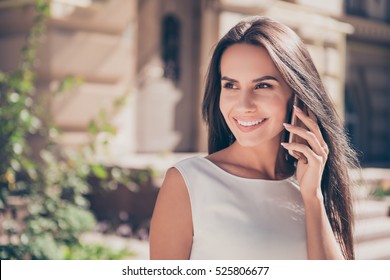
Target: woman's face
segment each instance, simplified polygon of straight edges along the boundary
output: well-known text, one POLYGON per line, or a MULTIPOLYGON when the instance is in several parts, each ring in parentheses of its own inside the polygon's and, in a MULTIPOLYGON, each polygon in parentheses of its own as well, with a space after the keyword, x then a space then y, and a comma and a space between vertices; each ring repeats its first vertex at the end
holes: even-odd
POLYGON ((235 44, 226 49, 221 58, 221 80, 220 109, 224 117, 227 124, 240 145, 248 147, 252 147, 267 143, 280 143, 280 134, 284 128, 283 124, 286 120, 288 103, 292 95, 292 91, 282 78, 270 57, 266 49, 262 47, 248 44, 241 43, 235 44))

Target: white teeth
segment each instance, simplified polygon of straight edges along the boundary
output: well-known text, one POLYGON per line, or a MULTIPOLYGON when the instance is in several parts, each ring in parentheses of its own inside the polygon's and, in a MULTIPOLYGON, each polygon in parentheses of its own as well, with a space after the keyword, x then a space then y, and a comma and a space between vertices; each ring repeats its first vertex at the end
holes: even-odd
POLYGON ((264 121, 266 119, 260 119, 262 120, 252 121, 247 122, 238 120, 237 121, 240 125, 248 127, 251 126, 256 125, 264 121))

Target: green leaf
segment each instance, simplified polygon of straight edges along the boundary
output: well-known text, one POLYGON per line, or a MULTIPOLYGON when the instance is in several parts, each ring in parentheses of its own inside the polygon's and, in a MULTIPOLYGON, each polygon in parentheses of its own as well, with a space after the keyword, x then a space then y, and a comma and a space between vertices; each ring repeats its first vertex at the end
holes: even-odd
POLYGON ((93 120, 91 120, 88 125, 88 132, 94 135, 96 135, 97 134, 99 129, 98 128, 98 127, 97 123, 93 120))
POLYGON ((100 179, 107 179, 108 177, 108 173, 104 167, 102 165, 94 164, 91 168, 94 175, 100 179))
POLYGON ((68 75, 61 81, 58 87, 55 91, 55 94, 59 94, 63 92, 68 92, 75 89, 76 87, 80 86, 83 82, 83 80, 79 77, 68 75))

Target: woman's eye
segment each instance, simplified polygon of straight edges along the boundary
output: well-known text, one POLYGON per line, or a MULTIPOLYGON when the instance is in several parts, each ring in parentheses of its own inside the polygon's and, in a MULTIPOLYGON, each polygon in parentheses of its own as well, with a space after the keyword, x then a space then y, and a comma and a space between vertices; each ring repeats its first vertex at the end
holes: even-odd
POLYGON ((271 88, 272 86, 270 84, 266 83, 259 83, 261 84, 257 84, 255 88, 255 89, 266 88, 271 88))
POLYGON ((237 87, 233 84, 235 83, 228 82, 224 84, 223 87, 223 88, 230 89, 236 89, 237 87))

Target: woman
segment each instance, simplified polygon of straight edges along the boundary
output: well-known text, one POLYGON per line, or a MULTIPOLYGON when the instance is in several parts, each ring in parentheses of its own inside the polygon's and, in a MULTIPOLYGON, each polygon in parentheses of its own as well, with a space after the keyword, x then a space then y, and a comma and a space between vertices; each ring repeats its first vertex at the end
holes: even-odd
POLYGON ((184 160, 168 170, 157 200, 151 224, 150 241, 150 259, 353 259, 352 210, 348 168, 356 166, 355 154, 349 146, 332 102, 326 92, 306 47, 295 33, 287 27, 266 17, 257 17, 242 21, 230 30, 217 44, 210 63, 203 102, 203 116, 208 126, 209 155, 205 158, 197 157, 184 160), (288 125, 293 112, 304 125, 288 125), (305 141, 287 143, 289 134, 295 134, 305 141), (294 99, 300 99, 306 110, 301 110, 292 104, 294 99))

